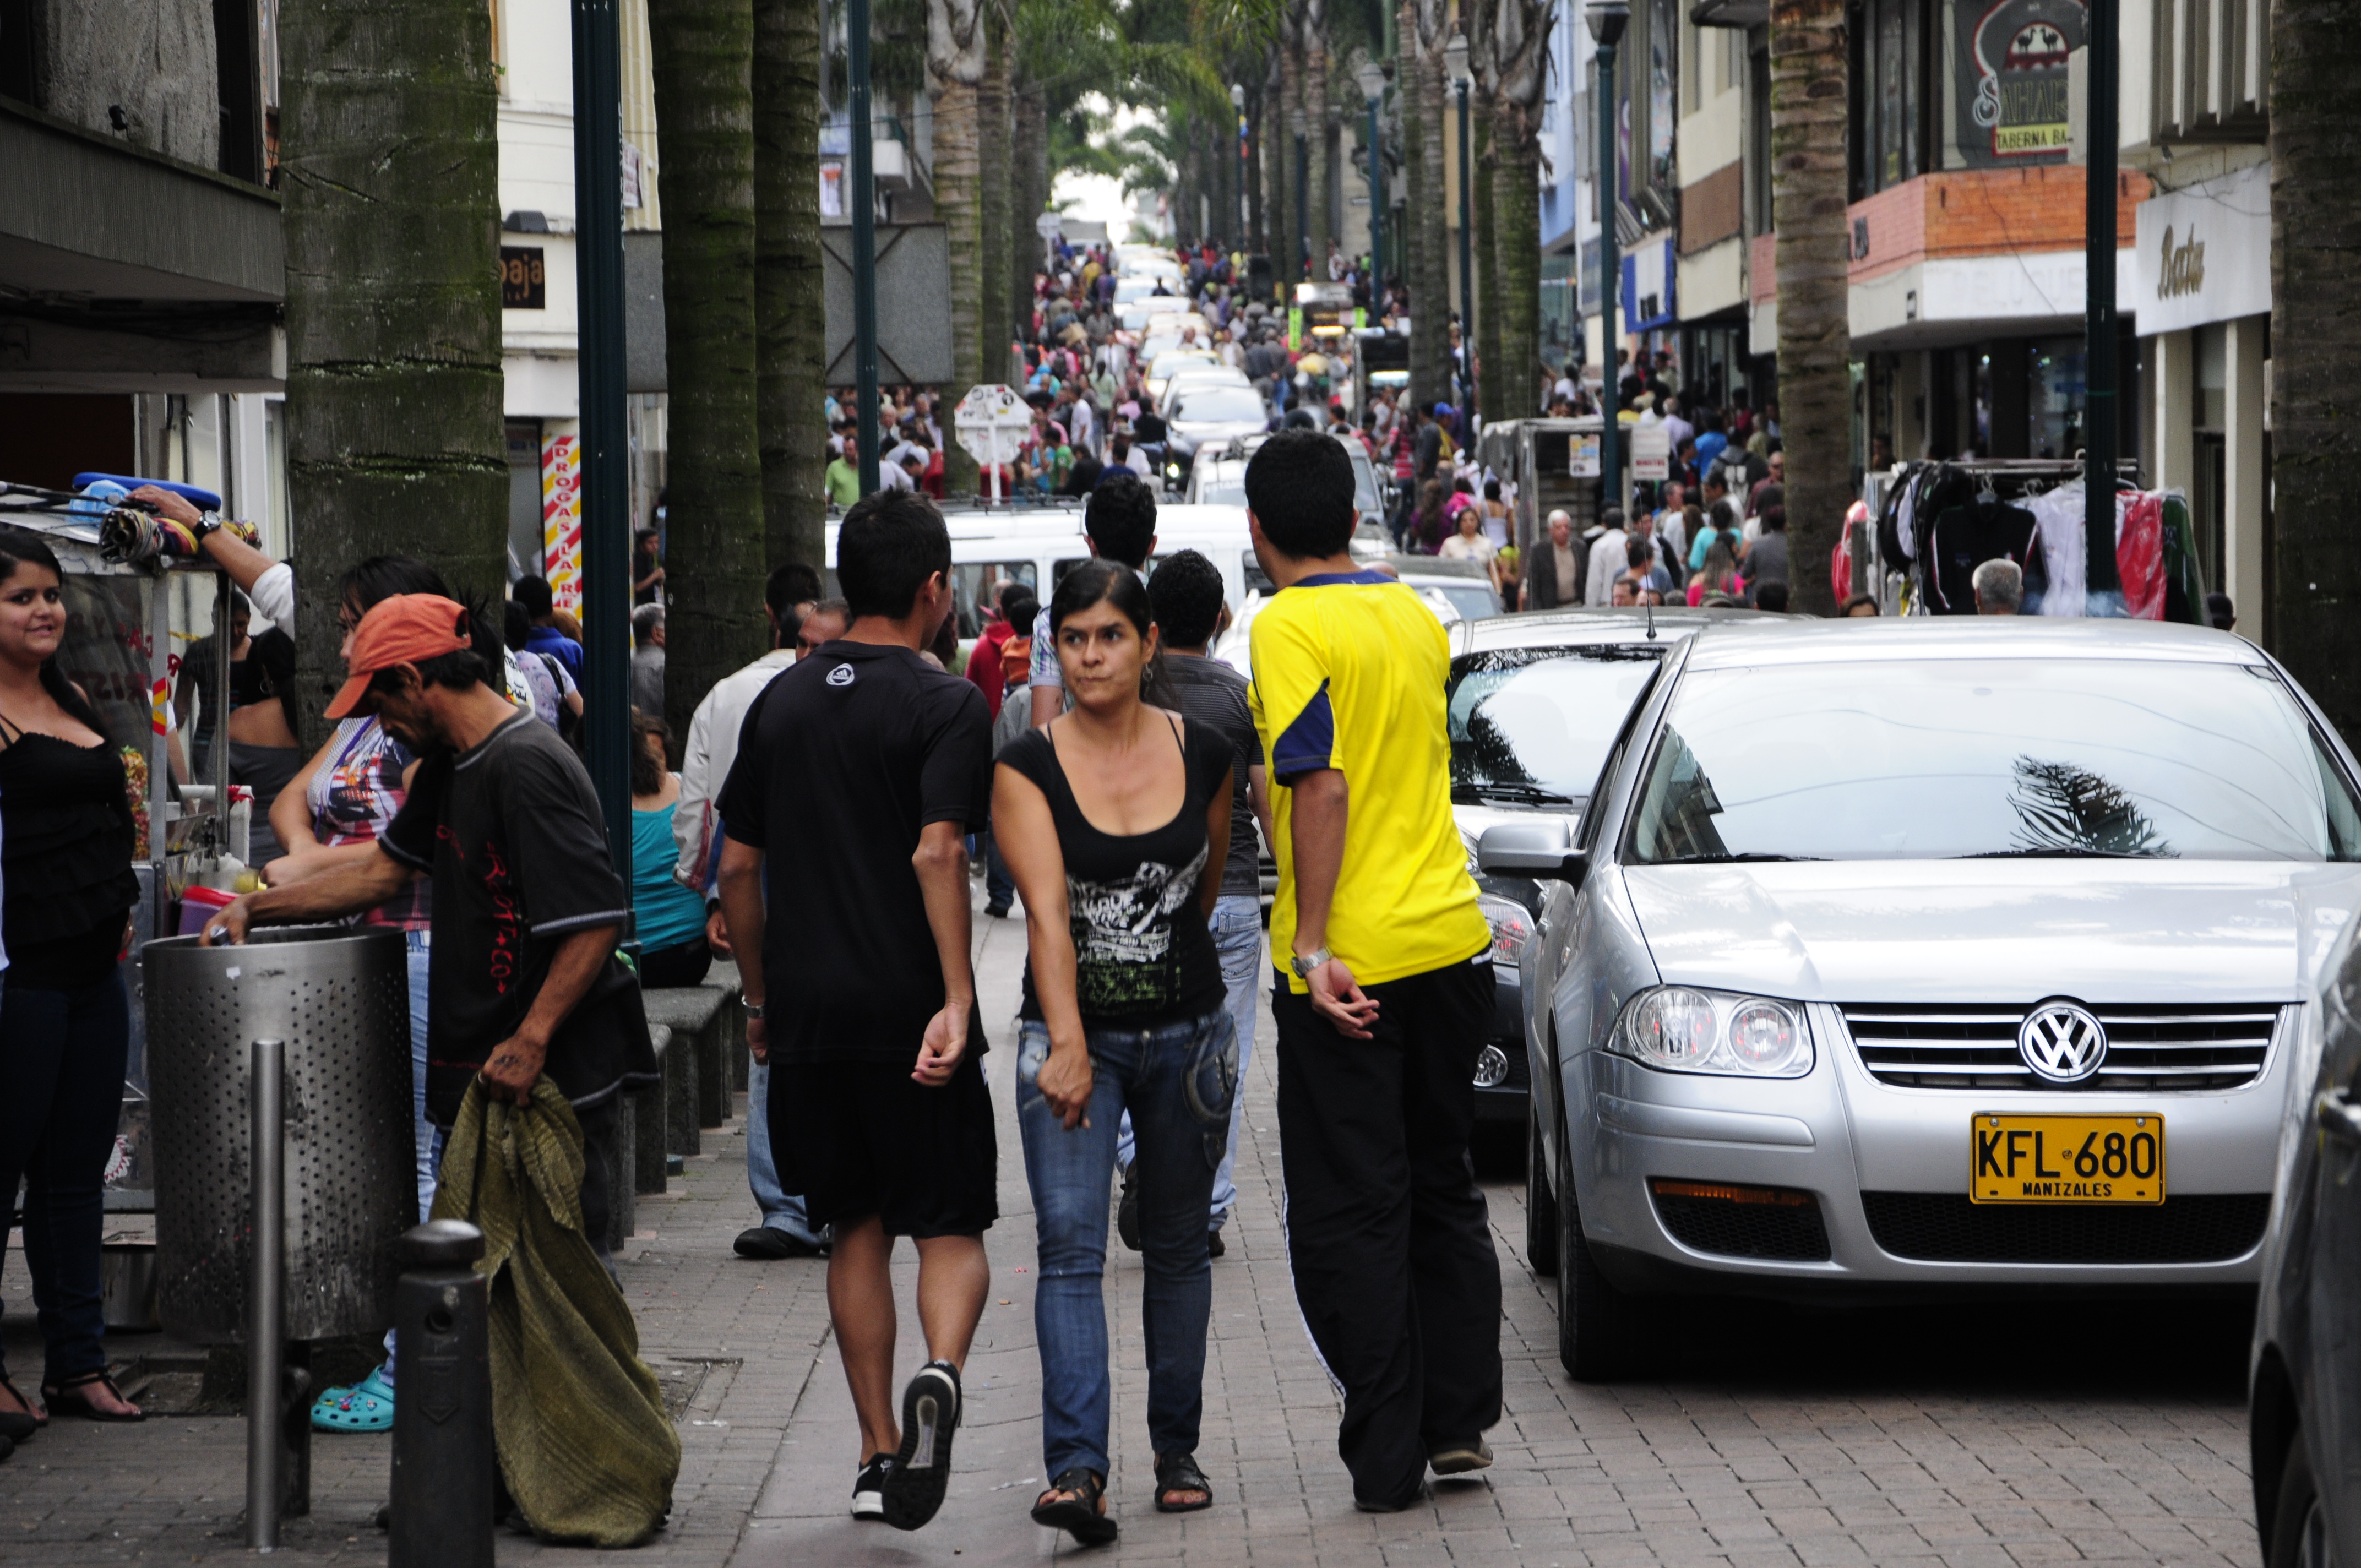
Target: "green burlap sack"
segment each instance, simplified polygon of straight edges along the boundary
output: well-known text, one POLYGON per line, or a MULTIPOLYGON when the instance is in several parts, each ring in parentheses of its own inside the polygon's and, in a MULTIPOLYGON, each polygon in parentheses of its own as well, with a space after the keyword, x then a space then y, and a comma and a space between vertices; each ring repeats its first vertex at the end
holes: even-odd
POLYGON ((679 1437, 663 1406, 657 1378, 638 1358, 636 1326, 627 1303, 584 1234, 579 1196, 586 1156, 580 1127, 564 1095, 544 1077, 525 1109, 488 1099, 480 1083, 470 1085, 448 1142, 432 1217, 465 1220, 483 1230, 487 1252, 476 1268, 489 1281, 489 1351, 496 1448, 507 1489, 536 1534, 554 1542, 626 1548, 648 1539, 664 1521, 681 1460, 679 1437))

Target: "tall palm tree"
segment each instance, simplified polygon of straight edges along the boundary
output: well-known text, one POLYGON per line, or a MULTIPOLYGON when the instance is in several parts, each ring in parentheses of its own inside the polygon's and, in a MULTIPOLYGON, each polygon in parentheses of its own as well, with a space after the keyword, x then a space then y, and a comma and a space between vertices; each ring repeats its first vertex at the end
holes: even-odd
POLYGON ((1848 49, 1844 0, 1773 0, 1770 12, 1772 196, 1778 300, 1778 401, 1785 455, 1785 503, 1789 521, 1792 607, 1800 612, 1834 613, 1837 589, 1828 580, 1828 564, 1850 501, 1849 280, 1846 240, 1848 49))
MULTIPOLYGON (((2354 462, 2355 429, 2349 410, 2350 389, 2361 378, 2361 325, 2350 305, 2352 201, 2324 179, 2350 167, 2351 151, 2361 140, 2361 113, 2347 60, 2351 18, 2336 0, 2277 0, 2272 8, 2269 143, 2272 164, 2271 479, 2277 543, 2272 645, 2349 742, 2361 740, 2361 649, 2356 646, 2356 609, 2361 609, 2361 548, 2356 548, 2343 491, 2354 462)), ((2240 616, 2254 625, 2261 607, 2240 606, 2240 616)))
POLYGON ((818 7, 795 0, 755 0, 753 68, 757 375, 756 393, 766 560, 773 565, 795 561, 818 570, 824 566, 826 424, 822 401, 815 393, 825 372, 823 263, 819 226, 818 150, 821 51, 818 7))
POLYGON ((1414 108, 1425 123, 1419 150, 1424 175, 1424 200, 1412 204, 1410 220, 1423 231, 1421 236, 1428 275, 1426 288, 1411 301, 1413 366, 1423 360, 1432 400, 1447 398, 1451 378, 1449 321, 1452 311, 1444 125, 1449 99, 1444 52, 1450 35, 1448 0, 1414 0, 1417 40, 1417 96, 1414 108))
POLYGON ((1423 70, 1418 49, 1417 0, 1397 0, 1396 102, 1402 130, 1402 163, 1406 190, 1402 239, 1404 250, 1403 279, 1408 288, 1412 325, 1407 392, 1414 405, 1430 405, 1441 395, 1418 323, 1422 313, 1441 291, 1432 278, 1427 227, 1422 213, 1442 199, 1430 186, 1424 147, 1431 128, 1424 116, 1423 70))
POLYGON ((1301 276, 1301 258, 1303 236, 1298 221, 1299 198, 1296 191, 1302 173, 1296 148, 1301 131, 1301 97, 1300 52, 1301 0, 1288 0, 1281 19, 1275 54, 1278 89, 1274 130, 1272 195, 1277 213, 1272 257, 1275 280, 1283 301, 1293 298, 1293 287, 1301 276))
POLYGON ((754 145, 752 76, 754 28, 752 0, 650 0, 653 86, 662 152, 668 406, 668 593, 673 611, 667 644, 667 716, 676 734, 686 734, 696 702, 716 681, 760 654, 767 641, 762 613, 765 531, 756 385, 754 145))
POLYGON ((1000 0, 983 0, 983 24, 986 38, 986 64, 977 90, 980 199, 980 378, 986 382, 1002 382, 1009 376, 1008 351, 1013 324, 1009 313, 1010 233, 1014 161, 1010 137, 1010 46, 1005 9, 1000 0))
POLYGON ((281 166, 286 256, 288 475, 291 510, 302 519, 303 548, 297 554, 300 680, 323 701, 302 703, 310 744, 322 738, 324 700, 342 680, 334 576, 391 540, 434 565, 460 593, 497 601, 505 590, 508 473, 503 448, 500 300, 498 283, 496 93, 487 9, 474 0, 414 0, 357 10, 332 0, 287 0, 281 9, 281 166))
POLYGON ((1329 120, 1329 22, 1326 0, 1303 0, 1301 12, 1301 82, 1307 151, 1307 243, 1312 278, 1323 282, 1327 278, 1327 254, 1332 235, 1328 148, 1329 120))
MULTIPOLYGON (((953 377, 942 389, 946 409, 956 406, 970 389, 983 379, 983 289, 979 92, 985 71, 986 39, 981 0, 928 0, 928 30, 927 65, 933 90, 934 195, 937 215, 946 225, 950 280, 953 377)), ((947 494, 964 494, 973 490, 976 466, 961 447, 951 442, 945 455, 947 494)))
POLYGON ((1540 367, 1538 293, 1540 267, 1538 193, 1542 112, 1548 83, 1548 41, 1552 29, 1553 0, 1499 0, 1494 22, 1492 52, 1499 79, 1493 127, 1499 165, 1495 176, 1496 243, 1499 258, 1501 310, 1497 381, 1502 389, 1496 417, 1516 417, 1536 409, 1535 383, 1540 367))
POLYGON ((1511 406, 1504 396, 1501 357, 1501 301, 1496 204, 1500 187, 1494 166, 1500 149, 1494 124, 1500 83, 1499 63, 1495 47, 1499 0, 1462 0, 1462 25, 1468 36, 1473 80, 1471 118, 1473 187, 1472 198, 1475 315, 1472 342, 1477 370, 1477 406, 1486 421, 1516 417, 1522 405, 1511 406))

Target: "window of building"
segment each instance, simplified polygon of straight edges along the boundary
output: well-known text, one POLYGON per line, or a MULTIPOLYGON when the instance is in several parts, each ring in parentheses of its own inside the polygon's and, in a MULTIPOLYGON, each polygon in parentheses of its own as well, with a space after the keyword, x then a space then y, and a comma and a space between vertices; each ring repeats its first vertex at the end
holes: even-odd
POLYGON ((1748 66, 1751 77, 1747 96, 1748 118, 1746 158, 1747 205, 1746 223, 1751 236, 1773 232, 1770 80, 1767 27, 1747 31, 1748 66))
POLYGON ((1850 149, 1852 197, 1855 201, 1914 179, 1927 167, 1930 63, 1926 14, 1929 0, 1857 0, 1852 8, 1850 149))

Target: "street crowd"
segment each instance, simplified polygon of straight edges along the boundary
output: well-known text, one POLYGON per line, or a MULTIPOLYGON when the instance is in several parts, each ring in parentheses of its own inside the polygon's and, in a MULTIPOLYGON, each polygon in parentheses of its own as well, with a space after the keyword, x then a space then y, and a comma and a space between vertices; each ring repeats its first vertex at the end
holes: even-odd
MULTIPOLYGON (((751 1048, 749 1258, 826 1257, 836 1342, 857 1411, 851 1513, 915 1530, 943 1502, 997 1213, 994 1093, 1013 1096, 1036 1216, 1046 1475, 1031 1517, 1086 1542, 1111 1539, 1111 1385, 1103 1287, 1109 1228, 1143 1256, 1156 1511, 1195 1512, 1221 1503, 1197 1460, 1213 1261, 1239 1198, 1231 1173, 1258 996, 1273 1009, 1289 1254, 1302 1320, 1344 1401, 1337 1446, 1363 1509, 1401 1510, 1440 1476, 1484 1468, 1501 1397, 1499 1269, 1469 1158, 1474 1069, 1493 1007, 1489 936, 1449 806, 1444 630, 1416 593, 1356 557, 1355 442, 1397 479, 1396 546, 1486 565, 1507 604, 1784 604, 1786 560, 1775 410, 1684 411, 1653 375, 1622 378, 1622 417, 1669 425, 1676 473, 1579 541, 1561 512, 1520 565, 1499 479, 1475 465, 1466 403, 1412 406, 1380 388, 1354 422, 1337 384, 1349 353, 1299 337, 1211 242, 1172 263, 1179 319, 1153 322, 1104 251, 1065 248, 1037 280, 1032 334, 1009 356, 1035 417, 1002 491, 1078 497, 1093 558, 1053 586, 998 585, 987 633, 959 668, 939 406, 914 388, 883 397, 884 461, 862 497, 848 392, 830 398, 829 497, 842 505, 831 593, 809 567, 781 566, 764 593, 772 651, 704 694, 685 737, 664 723, 664 568, 652 531, 634 545, 631 877, 613 871, 598 800, 580 758, 582 629, 535 576, 498 605, 467 601, 421 560, 385 554, 351 566, 334 587, 346 675, 316 751, 298 745, 294 574, 168 488, 137 492, 236 582, 225 690, 198 656, 172 697, 202 759, 218 746, 256 798, 257 889, 222 908, 203 939, 236 944, 257 927, 346 919, 401 932, 408 959, 419 1213, 469 1219, 438 1177, 464 1156, 467 1203, 482 1201, 481 1159, 532 1135, 573 1153, 533 1175, 588 1254, 604 1259, 620 1097, 654 1078, 642 991, 697 983, 719 954, 737 961, 751 1048), (1220 570, 1193 550, 1150 563, 1169 432, 1146 383, 1175 350, 1238 370, 1268 403, 1274 426, 1244 467, 1251 552, 1274 590, 1251 625, 1251 683, 1206 654, 1226 614, 1220 570), (1008 1067, 989 1085, 971 950, 971 861, 982 859, 991 916, 1022 904, 1029 952, 1008 1067), (896 1393, 891 1255, 902 1237, 916 1246, 925 1366, 896 1393), (1264 958, 1257 826, 1278 865, 1264 958)), ((99 1290, 100 1186, 124 1077, 128 1004, 115 963, 137 894, 125 765, 55 659, 66 628, 60 564, 33 535, 0 541, 0 794, 12 977, 0 1009, 10 1121, 0 1182, 26 1179, 26 1239, 48 1358, 38 1405, 0 1375, 0 1442, 23 1441, 57 1416, 142 1420, 107 1374, 99 1290)), ((389 1333, 380 1366, 318 1398, 315 1428, 383 1431, 401 1394, 400 1343, 389 1333)), ((1383 321, 1405 305, 1339 257, 1331 276, 1383 321)), ((511 1477, 525 1520, 555 1538, 624 1541, 577 1530, 511 1477)), ((1547 390, 1564 412, 1588 395, 1569 379, 1547 390)), ((661 1469, 668 1431, 631 1453, 661 1469)))

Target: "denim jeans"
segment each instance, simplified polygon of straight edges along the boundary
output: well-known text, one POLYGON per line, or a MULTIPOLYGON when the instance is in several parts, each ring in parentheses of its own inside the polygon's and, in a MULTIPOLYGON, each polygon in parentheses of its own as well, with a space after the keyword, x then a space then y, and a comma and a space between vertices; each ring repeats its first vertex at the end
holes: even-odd
POLYGON ((1144 1324, 1149 1382, 1148 1426, 1155 1453, 1192 1453, 1198 1444, 1211 1281, 1204 1217, 1235 1097, 1237 1051, 1230 1014, 1225 1010, 1150 1030, 1092 1027, 1086 1032, 1094 1077, 1085 1123, 1065 1129, 1037 1085, 1050 1047, 1047 1027, 1032 1021, 1019 1025, 1016 1110, 1037 1223, 1036 1331, 1043 1374, 1045 1475, 1052 1478, 1077 1465, 1108 1475, 1111 1398, 1108 1339, 1102 1286, 1109 1222, 1108 1194, 1118 1122, 1126 1108, 1137 1116, 1145 1270, 1144 1324))
POLYGON ((768 1113, 770 1069, 766 1064, 756 1063, 750 1068, 746 1129, 749 1185, 761 1211, 764 1227, 782 1231, 807 1245, 819 1245, 829 1238, 825 1226, 816 1233, 808 1223, 803 1198, 783 1192, 771 1146, 770 1117, 768 1113))
MULTIPOLYGON (((425 1108, 430 1014, 429 977, 431 959, 431 934, 425 931, 405 932, 413 1093, 414 1153, 419 1221, 430 1217, 446 1134, 429 1120, 425 1108)), ((379 1372, 390 1385, 395 1378, 396 1336, 390 1328, 382 1340, 387 1358, 379 1372)))
POLYGON ((40 989, 30 975, 9 975, 0 994, 0 1187, 13 1198, 20 1174, 26 1182, 23 1236, 45 1353, 45 1382, 56 1384, 106 1367, 100 1277, 104 1173, 115 1149, 129 1043, 126 993, 118 974, 80 990, 40 989))
POLYGON ((988 906, 1005 910, 1010 907, 1016 896, 1016 883, 999 850, 994 837, 988 831, 983 836, 985 853, 986 877, 986 901, 988 906))
MULTIPOLYGON (((1242 1084, 1252 1058, 1264 938, 1258 896, 1247 894, 1224 895, 1219 899, 1209 924, 1221 965, 1226 993, 1225 1009, 1233 1018, 1238 1047, 1237 1081, 1242 1084)), ((1208 1228, 1217 1232, 1225 1223, 1236 1198, 1233 1174, 1244 1096, 1235 1096, 1226 1146, 1214 1177, 1208 1228)), ((1127 1111, 1117 1140, 1116 1168, 1128 1173, 1134 1157, 1134 1132, 1127 1111)))

